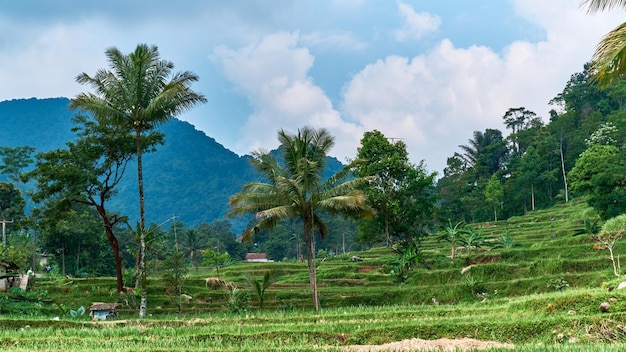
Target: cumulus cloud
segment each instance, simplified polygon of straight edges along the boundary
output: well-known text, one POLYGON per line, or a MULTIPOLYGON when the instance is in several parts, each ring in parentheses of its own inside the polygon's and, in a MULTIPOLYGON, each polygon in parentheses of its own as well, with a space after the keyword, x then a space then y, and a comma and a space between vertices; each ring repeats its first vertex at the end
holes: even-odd
POLYGON ((440 171, 445 167, 446 159, 471 137, 472 131, 493 128, 504 130, 501 117, 508 108, 523 106, 546 118, 549 107, 547 102, 562 90, 570 75, 581 70, 584 63, 590 58, 595 41, 594 37, 599 37, 611 27, 604 18, 587 18, 583 12, 566 0, 556 0, 548 6, 542 0, 520 0, 515 2, 519 13, 546 29, 546 40, 536 43, 515 41, 499 53, 488 47, 473 46, 466 48, 459 48, 446 38, 428 52, 411 58, 391 55, 366 66, 346 84, 343 95, 343 113, 366 130, 377 129, 389 137, 404 138, 414 163, 426 158, 428 169, 440 171))
POLYGON ((299 34, 282 32, 265 36, 258 42, 239 49, 231 49, 224 46, 217 47, 212 58, 222 69, 224 73, 241 91, 245 95, 252 106, 254 112, 238 132, 242 137, 238 143, 237 149, 251 150, 277 146, 276 134, 279 129, 294 131, 305 125, 332 130, 337 142, 337 149, 342 151, 338 154, 348 154, 347 148, 354 146, 353 139, 361 134, 358 128, 343 121, 322 89, 314 84, 308 73, 315 61, 308 49, 299 46, 299 34))
POLYGON ((441 26, 441 18, 426 12, 416 12, 413 7, 406 3, 398 0, 397 4, 400 15, 403 21, 403 26, 394 32, 395 39, 400 42, 404 42, 414 40, 418 40, 431 33, 436 31, 441 26))

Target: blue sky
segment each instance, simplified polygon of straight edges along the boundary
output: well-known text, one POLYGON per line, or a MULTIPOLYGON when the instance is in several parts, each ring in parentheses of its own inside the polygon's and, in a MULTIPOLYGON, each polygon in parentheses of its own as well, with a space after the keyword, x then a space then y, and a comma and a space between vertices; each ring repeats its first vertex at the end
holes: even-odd
POLYGON ((258 148, 269 149, 277 147, 276 133, 280 128, 293 131, 305 125, 328 128, 337 139, 332 154, 343 161, 354 156, 363 132, 377 128, 388 137, 404 139, 413 162, 425 161, 428 170, 441 172, 448 158, 472 137, 472 131, 497 127, 505 132, 501 117, 509 107, 525 106, 547 120, 550 100, 562 90, 570 75, 581 70, 601 36, 625 19, 623 11, 588 15, 576 0, 303 0, 297 1, 269 0, 89 1, 67 0, 22 0, 3 3, 0 18, 0 100, 23 98, 72 97, 88 88, 74 82, 80 72, 91 74, 107 65, 103 51, 113 46, 130 53, 138 43, 158 45, 162 58, 172 61, 178 70, 191 70, 201 78, 193 88, 207 96, 208 103, 180 116, 232 151, 242 155, 258 148))

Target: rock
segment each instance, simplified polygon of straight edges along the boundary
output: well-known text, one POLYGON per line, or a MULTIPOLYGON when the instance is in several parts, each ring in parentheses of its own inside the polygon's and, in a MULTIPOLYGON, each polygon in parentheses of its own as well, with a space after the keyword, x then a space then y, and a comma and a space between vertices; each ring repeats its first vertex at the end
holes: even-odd
POLYGON ((617 287, 618 291, 620 289, 626 288, 626 281, 623 281, 622 283, 621 281, 617 287))
POLYGON ((610 303, 608 302, 604 302, 600 304, 600 310, 604 313, 608 312, 610 307, 610 303))

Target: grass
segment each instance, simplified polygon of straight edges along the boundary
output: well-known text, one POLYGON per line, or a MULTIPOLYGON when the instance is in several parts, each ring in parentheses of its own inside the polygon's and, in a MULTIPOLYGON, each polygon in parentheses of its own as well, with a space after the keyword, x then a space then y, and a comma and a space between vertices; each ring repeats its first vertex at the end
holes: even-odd
MULTIPOLYGON (((243 263, 220 269, 221 277, 250 292, 251 309, 241 314, 227 313, 229 295, 226 290, 206 288, 204 278, 215 275, 214 271, 207 268, 191 271, 182 291, 194 298, 184 305, 180 316, 174 299, 163 294, 165 288, 158 278, 150 277, 148 296, 150 318, 137 321, 136 297, 116 294, 114 278, 90 278, 78 279, 50 278, 38 279, 32 292, 0 296, 0 345, 15 350, 104 350, 259 351, 305 351, 316 350, 339 351, 352 344, 379 344, 414 338, 432 339, 465 337, 514 343, 517 351, 621 351, 626 349, 626 310, 626 293, 610 289, 622 280, 614 277, 606 252, 595 248, 593 238, 587 235, 573 236, 586 217, 594 216, 584 202, 578 201, 502 221, 475 225, 486 235, 498 238, 508 233, 517 246, 489 250, 474 249, 470 257, 461 248, 455 261, 449 258, 450 248, 431 237, 424 240, 422 251, 431 268, 416 266, 405 282, 399 285, 391 272, 396 254, 384 247, 318 260, 319 293, 323 311, 315 313, 312 309, 306 264, 297 261, 276 263, 243 263), (92 323, 87 316, 70 318, 69 310, 99 302, 120 302, 120 320, 116 322, 92 323), (260 278, 269 270, 279 270, 283 274, 265 293, 264 310, 260 311, 254 293, 247 283, 247 275, 260 278), (606 301, 612 302, 609 313, 600 313, 599 304, 606 301), (362 262, 351 262, 351 255, 362 257, 362 262), (460 270, 470 264, 470 271, 462 275, 460 270)), ((616 253, 626 249, 621 243, 616 253)))

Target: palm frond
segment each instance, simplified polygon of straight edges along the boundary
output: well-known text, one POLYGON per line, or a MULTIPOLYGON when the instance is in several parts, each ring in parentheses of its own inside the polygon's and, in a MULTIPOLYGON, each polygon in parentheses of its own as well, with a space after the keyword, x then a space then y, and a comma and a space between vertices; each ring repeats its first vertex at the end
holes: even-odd
POLYGON ((618 7, 626 7, 626 1, 622 0, 581 0, 580 7, 588 7, 588 13, 596 13, 602 11, 609 10, 618 7))
POLYGON ((606 86, 610 84, 617 78, 626 74, 626 22, 620 25, 606 35, 598 45, 592 59, 592 72, 594 79, 598 82, 600 86, 606 86))

